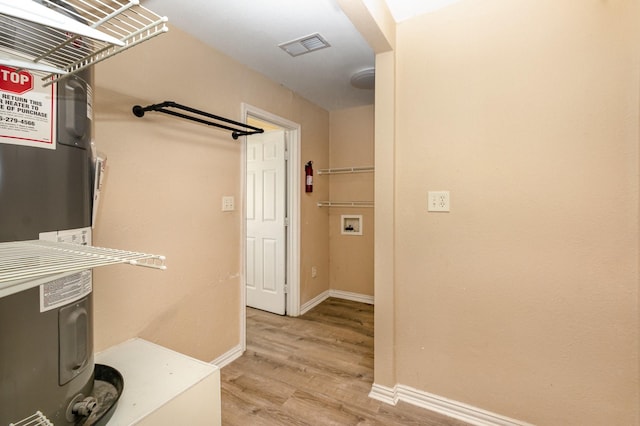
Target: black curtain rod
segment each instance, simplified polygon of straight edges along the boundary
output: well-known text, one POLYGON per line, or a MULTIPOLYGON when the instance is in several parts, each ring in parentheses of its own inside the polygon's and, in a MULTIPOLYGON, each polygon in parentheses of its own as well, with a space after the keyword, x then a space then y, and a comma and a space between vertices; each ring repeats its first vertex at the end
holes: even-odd
POLYGON ((239 136, 245 136, 254 134, 263 133, 263 129, 215 115, 176 103, 172 101, 166 101, 158 104, 154 104, 143 107, 139 105, 135 105, 132 110, 134 115, 138 117, 143 117, 146 111, 152 111, 160 112, 182 118, 231 131, 233 139, 238 139, 239 136), (166 108, 174 108, 179 109, 210 118, 219 121, 231 124, 237 127, 232 127, 219 123, 190 115, 184 114, 166 108))

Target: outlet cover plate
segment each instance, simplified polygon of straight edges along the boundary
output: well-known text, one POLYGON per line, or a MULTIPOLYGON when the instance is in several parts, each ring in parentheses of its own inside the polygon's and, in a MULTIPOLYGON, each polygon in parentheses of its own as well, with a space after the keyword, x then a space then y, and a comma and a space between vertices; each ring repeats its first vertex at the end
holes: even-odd
POLYGON ((449 191, 428 191, 428 211, 433 212, 450 212, 450 195, 449 191))
POLYGON ((234 204, 234 197, 232 196, 223 196, 222 199, 222 211, 234 211, 235 207, 234 204))

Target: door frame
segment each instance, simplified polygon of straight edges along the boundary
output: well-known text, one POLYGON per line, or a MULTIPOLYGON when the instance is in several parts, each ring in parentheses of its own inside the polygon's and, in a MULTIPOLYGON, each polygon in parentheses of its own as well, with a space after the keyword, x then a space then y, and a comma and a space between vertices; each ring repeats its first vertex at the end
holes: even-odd
MULTIPOLYGON (((288 189, 286 195, 288 224, 286 236, 286 277, 288 290, 286 296, 286 316, 298 316, 300 311, 300 213, 301 133, 301 125, 246 103, 241 103, 241 120, 246 123, 248 116, 272 123, 284 129, 286 144, 288 152, 286 184, 288 189)), ((246 239, 247 235, 246 222, 246 197, 247 147, 246 138, 252 136, 244 136, 242 140, 241 171, 242 216, 241 231, 241 282, 240 313, 241 343, 242 351, 246 351, 246 239)))

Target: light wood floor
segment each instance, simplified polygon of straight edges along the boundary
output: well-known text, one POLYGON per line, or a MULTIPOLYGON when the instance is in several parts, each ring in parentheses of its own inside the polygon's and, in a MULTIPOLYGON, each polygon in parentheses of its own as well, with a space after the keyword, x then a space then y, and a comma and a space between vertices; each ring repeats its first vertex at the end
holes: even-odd
POLYGON ((394 425, 461 426, 465 423, 400 402, 394 407, 367 397, 373 382, 373 306, 334 298, 330 298, 306 314, 297 318, 283 317, 247 308, 247 350, 243 356, 221 370, 222 406, 222 423, 226 426, 279 425, 394 425))

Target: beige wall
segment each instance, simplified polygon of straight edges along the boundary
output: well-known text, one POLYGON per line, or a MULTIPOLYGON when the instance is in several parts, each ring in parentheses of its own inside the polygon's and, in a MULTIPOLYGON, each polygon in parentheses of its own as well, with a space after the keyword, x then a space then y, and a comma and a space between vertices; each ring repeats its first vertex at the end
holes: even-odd
POLYGON ((638 227, 640 6, 638 1, 585 1, 525 0, 521 1, 471 0, 398 24, 397 35, 396 89, 395 316, 395 349, 397 382, 517 419, 543 425, 638 425, 638 227), (451 190, 451 213, 427 213, 426 196, 429 190, 451 190))
POLYGON ((329 290, 329 220, 327 211, 317 207, 317 203, 329 197, 329 186, 319 185, 317 173, 314 173, 314 183, 313 192, 305 193, 305 185, 304 164, 312 160, 314 170, 329 167, 329 115, 325 111, 324 121, 320 122, 314 127, 312 122, 302 128, 302 137, 305 141, 310 131, 322 136, 322 143, 310 144, 305 144, 302 154, 301 179, 301 188, 302 194, 300 203, 301 209, 301 257, 300 274, 301 290, 300 301, 301 305, 328 290, 329 290), (312 266, 317 269, 317 276, 312 279, 312 266))
MULTIPOLYGON (((108 156, 108 172, 93 241, 98 245, 167 255, 168 270, 164 272, 126 266, 103 268, 95 271, 95 343, 98 351, 136 335, 206 361, 214 359, 240 343, 241 239, 241 144, 220 130, 158 113, 149 113, 142 119, 132 116, 131 109, 134 104, 146 105, 171 100, 239 121, 242 101, 300 124, 302 129, 302 158, 319 158, 328 164, 329 116, 327 112, 172 27, 168 33, 96 66, 95 105, 97 146, 108 156), (222 195, 233 195, 236 201, 235 212, 221 212, 222 195)), ((301 279, 302 303, 328 288, 328 222, 304 196, 301 203, 302 275, 314 263, 326 280, 313 284, 301 279)))
MULTIPOLYGON (((373 282, 374 265, 373 261, 374 235, 374 208, 329 208, 330 262, 330 289, 372 296, 374 295, 373 282), (363 227, 363 235, 343 235, 341 231, 341 215, 362 215, 363 227)), ((330 168, 370 166, 374 166, 374 105, 365 106, 334 111, 330 112, 330 168)), ((374 173, 369 173, 322 175, 318 177, 319 185, 330 185, 330 200, 335 201, 374 201, 374 173)))

